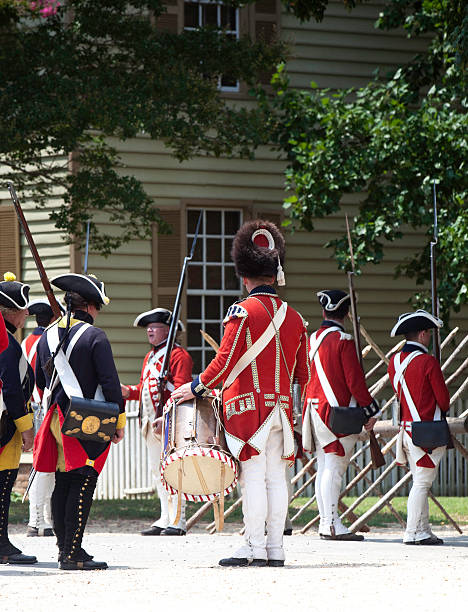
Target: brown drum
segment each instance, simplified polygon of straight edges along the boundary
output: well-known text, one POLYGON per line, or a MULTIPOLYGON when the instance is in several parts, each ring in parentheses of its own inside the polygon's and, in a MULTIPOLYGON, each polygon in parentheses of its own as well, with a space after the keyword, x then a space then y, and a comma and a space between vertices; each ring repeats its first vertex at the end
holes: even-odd
POLYGON ((237 482, 238 474, 237 462, 231 457, 226 444, 223 430, 213 403, 214 398, 197 398, 177 405, 173 401, 169 401, 164 408, 162 437, 163 447, 161 462, 161 479, 169 493, 176 494, 180 491, 188 501, 211 501, 218 498, 221 492, 226 495, 233 490, 237 482))

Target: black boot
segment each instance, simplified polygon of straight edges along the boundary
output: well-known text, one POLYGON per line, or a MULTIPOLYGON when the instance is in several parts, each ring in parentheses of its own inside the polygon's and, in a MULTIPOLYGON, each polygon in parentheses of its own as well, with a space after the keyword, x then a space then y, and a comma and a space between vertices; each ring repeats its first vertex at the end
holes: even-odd
POLYGON ((85 570, 106 569, 108 565, 104 562, 97 562, 81 548, 84 531, 89 515, 92 503, 93 494, 97 483, 97 475, 83 475, 79 473, 68 472, 70 483, 65 512, 65 536, 63 544, 63 552, 61 560, 59 562, 59 568, 63 570, 85 570))
POLYGON ((62 557, 65 537, 65 511, 69 490, 70 480, 65 472, 56 472, 55 477, 55 486, 51 498, 51 508, 54 532, 55 532, 58 549, 58 561, 60 562, 62 557))
POLYGON ((21 551, 10 543, 8 535, 8 524, 11 492, 19 470, 15 469, 13 470, 1 470, 0 473, 0 563, 19 564, 30 564, 38 562, 35 556, 31 556, 23 555, 21 551))

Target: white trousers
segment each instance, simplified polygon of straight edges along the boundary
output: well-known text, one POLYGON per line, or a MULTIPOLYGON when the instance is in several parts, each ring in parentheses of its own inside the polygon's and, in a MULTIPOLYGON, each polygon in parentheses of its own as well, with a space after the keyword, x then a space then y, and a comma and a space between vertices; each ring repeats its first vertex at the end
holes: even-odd
POLYGON ((51 505, 51 496, 55 486, 55 473, 37 472, 28 493, 29 499, 29 519, 28 526, 37 528, 40 531, 52 528, 51 505))
POLYGON ((235 553, 235 557, 257 559, 284 560, 283 535, 288 506, 288 489, 286 479, 286 470, 287 462, 282 458, 283 450, 283 433, 280 414, 278 410, 272 424, 265 448, 261 453, 246 461, 241 462, 240 482, 243 498, 242 505, 245 529, 245 545, 235 553), (265 526, 267 534, 265 537, 265 526))
POLYGON ((406 455, 413 479, 413 484, 408 497, 407 508, 407 524, 403 539, 404 542, 415 541, 419 541, 433 536, 429 522, 429 511, 428 494, 437 473, 437 468, 446 450, 445 446, 434 449, 430 456, 435 465, 434 468, 421 467, 416 465, 415 450, 421 451, 410 440, 409 436, 405 435, 403 439, 403 450, 406 455))
POLYGON ((177 525, 173 522, 176 516, 177 506, 177 496, 172 496, 168 494, 160 479, 161 438, 156 438, 153 434, 150 427, 148 427, 144 436, 148 451, 151 469, 156 490, 160 501, 161 511, 160 517, 151 525, 163 528, 170 526, 178 529, 186 530, 185 506, 185 501, 182 499, 181 514, 177 525))
POLYGON ((317 463, 317 473, 315 485, 315 491, 320 517, 319 530, 319 534, 328 535, 333 535, 333 529, 335 535, 349 533, 349 529, 340 521, 339 515, 338 502, 342 484, 342 479, 349 464, 358 436, 356 435, 350 435, 339 439, 345 451, 345 456, 339 456, 334 453, 325 453, 322 447, 317 439, 315 439, 317 463))

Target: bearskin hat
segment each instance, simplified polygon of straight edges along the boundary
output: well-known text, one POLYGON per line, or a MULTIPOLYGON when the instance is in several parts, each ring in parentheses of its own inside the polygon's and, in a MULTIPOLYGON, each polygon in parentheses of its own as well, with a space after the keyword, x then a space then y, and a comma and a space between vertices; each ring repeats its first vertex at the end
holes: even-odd
POLYGON ((276 225, 266 220, 252 220, 243 224, 237 232, 234 238, 231 253, 235 266, 236 272, 239 277, 252 278, 263 276, 272 276, 277 278, 279 284, 284 284, 284 277, 282 269, 285 258, 285 240, 276 225))

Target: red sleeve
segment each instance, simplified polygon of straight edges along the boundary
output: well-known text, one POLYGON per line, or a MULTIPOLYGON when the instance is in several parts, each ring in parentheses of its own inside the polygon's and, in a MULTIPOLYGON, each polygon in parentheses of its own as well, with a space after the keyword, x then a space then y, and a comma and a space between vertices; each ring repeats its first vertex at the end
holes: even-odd
POLYGON ((177 347, 172 352, 170 362, 170 369, 175 389, 188 382, 192 382, 192 371, 193 363, 192 359, 187 351, 181 347, 177 347))
POLYGON ((449 394, 443 375, 440 365, 436 359, 432 358, 429 363, 428 373, 427 375, 435 397, 436 402, 442 412, 447 412, 450 407, 450 399, 449 394))
POLYGON ((357 356, 354 341, 350 340, 346 340, 341 343, 342 355, 342 366, 347 386, 352 395, 360 406, 369 406, 372 402, 372 398, 367 388, 364 373, 357 356))
POLYGON ((8 336, 6 328, 2 314, 0 312, 0 352, 2 352, 7 348, 9 343, 8 338, 8 336))
POLYGON ((143 374, 149 357, 151 353, 151 350, 145 357, 143 363, 140 378, 140 382, 136 385, 128 385, 129 391, 129 395, 126 401, 136 400, 140 399, 141 390, 143 382, 143 374))
POLYGON ((226 324, 220 347, 217 354, 204 371, 199 377, 202 384, 207 388, 212 389, 225 380, 245 350, 245 338, 247 323, 247 317, 230 319, 226 324))

